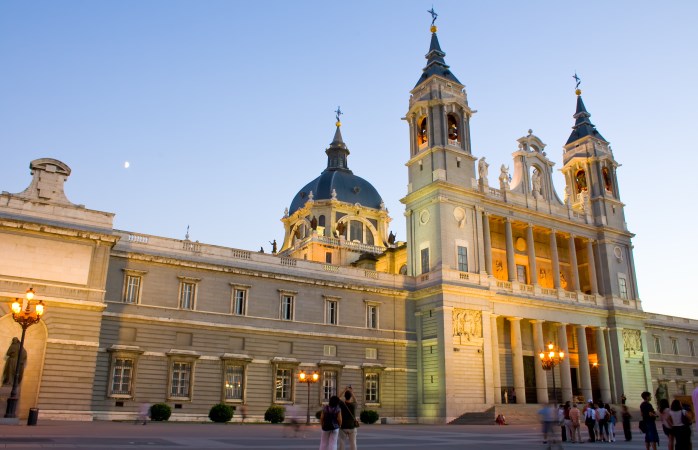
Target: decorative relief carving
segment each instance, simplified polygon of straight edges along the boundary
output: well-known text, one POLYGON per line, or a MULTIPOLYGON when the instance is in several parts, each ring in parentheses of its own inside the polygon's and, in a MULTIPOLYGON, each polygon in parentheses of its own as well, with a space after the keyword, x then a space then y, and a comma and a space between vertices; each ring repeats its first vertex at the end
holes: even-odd
POLYGON ((461 207, 456 207, 453 212, 454 218, 457 222, 459 228, 463 228, 466 221, 466 215, 465 210, 461 207))
POLYGON ((463 336, 470 340, 473 338, 482 338, 482 312, 477 310, 455 309, 453 311, 453 336, 463 336))
POLYGON ((623 341, 625 352, 635 354, 638 353, 642 353, 641 333, 640 330, 624 329, 623 332, 623 341))

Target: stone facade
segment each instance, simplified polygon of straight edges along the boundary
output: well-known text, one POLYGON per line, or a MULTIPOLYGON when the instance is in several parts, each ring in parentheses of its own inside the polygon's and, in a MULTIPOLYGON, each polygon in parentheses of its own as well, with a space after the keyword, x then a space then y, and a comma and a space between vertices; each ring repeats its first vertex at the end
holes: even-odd
MULTIPOLYGON (((540 138, 531 133, 519 139, 511 167, 502 166, 491 182, 486 162, 475 157, 470 143, 470 109, 464 87, 447 69, 434 29, 424 74, 412 92, 406 117, 409 126, 408 189, 404 199, 407 242, 395 242, 388 232, 389 216, 383 205, 356 205, 340 198, 351 191, 326 193, 327 198, 310 198, 283 218, 286 235, 279 253, 267 254, 113 229, 111 213, 93 211, 69 202, 62 189, 71 169, 59 160, 43 159, 31 162, 32 181, 24 193, 0 195, 0 341, 6 348, 19 331, 8 305, 32 286, 48 308, 41 322, 27 331, 28 363, 22 387, 20 415, 36 404, 45 418, 126 419, 136 416, 140 402, 166 402, 174 407, 172 420, 205 420, 211 405, 222 401, 246 409, 249 417, 260 419, 271 404, 309 406, 313 416, 327 398, 351 384, 362 409, 374 409, 389 421, 441 423, 503 403, 543 403, 552 399, 593 398, 618 403, 622 394, 637 405, 641 391, 662 388, 668 396, 683 395, 695 388, 698 370, 694 340, 698 334, 698 321, 643 312, 638 294, 632 256, 631 233, 626 226, 615 173, 617 165, 608 142, 595 130, 578 91, 574 130, 563 150, 565 192, 561 199, 552 185, 552 163, 540 138), (552 372, 543 370, 537 354, 551 341, 568 355, 552 372), (305 386, 297 381, 299 371, 320 373, 319 383, 305 386)), ((329 151, 328 170, 345 170, 348 151, 341 138, 339 124, 329 151)), ((9 391, 6 385, 0 391, 3 404, 9 391)))

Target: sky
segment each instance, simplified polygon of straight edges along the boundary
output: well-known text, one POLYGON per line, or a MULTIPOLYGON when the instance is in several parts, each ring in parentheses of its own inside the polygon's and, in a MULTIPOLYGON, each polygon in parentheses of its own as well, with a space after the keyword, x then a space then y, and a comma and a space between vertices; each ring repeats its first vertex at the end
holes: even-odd
MULTIPOLYGON (((430 41, 431 1, 192 1, 166 0, 74 1, 2 0, 0 12, 0 191, 19 193, 30 183, 29 161, 45 157, 61 160, 73 169, 65 189, 69 199, 90 209, 114 212, 116 229, 181 239, 189 226, 190 238, 204 243, 253 250, 283 239, 282 215, 296 193, 326 167, 325 151, 335 132, 334 110, 342 106, 342 135, 350 150, 349 168, 376 187, 390 212, 398 241, 406 239, 403 199, 407 187, 408 127, 402 119, 408 108, 409 93, 421 75, 430 41)), ((698 159, 694 137, 697 95, 695 86, 698 1, 466 1, 434 1, 440 43, 453 73, 465 84, 471 108, 478 110, 471 122, 473 155, 486 158, 492 168, 510 164, 517 142, 530 128, 547 146, 548 157, 556 163, 555 187, 561 198, 564 186, 561 174, 562 148, 572 129, 575 102, 573 73, 580 74, 584 102, 596 127, 611 144, 618 167, 619 188, 633 242, 640 296, 644 310, 698 319, 698 302, 689 282, 697 267, 691 256, 698 253, 691 210, 698 159)))

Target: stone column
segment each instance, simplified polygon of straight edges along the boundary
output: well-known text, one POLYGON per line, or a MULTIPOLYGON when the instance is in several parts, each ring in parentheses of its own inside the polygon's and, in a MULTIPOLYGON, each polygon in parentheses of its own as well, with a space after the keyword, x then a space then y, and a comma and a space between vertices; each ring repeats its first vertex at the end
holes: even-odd
POLYGON ((600 395, 601 396, 600 400, 604 402, 612 402, 609 373, 609 361, 607 357, 604 333, 604 328, 600 327, 596 329, 595 335, 598 363, 600 395))
POLYGON ((549 399, 548 392, 547 375, 540 362, 537 356, 539 352, 546 351, 543 335, 542 325, 544 321, 542 320, 531 320, 533 332, 534 357, 536 360, 534 364, 535 368, 535 375, 537 399, 537 403, 542 404, 547 404, 549 399))
POLYGON ((571 279, 572 291, 576 292, 580 291, 579 277, 578 272, 578 264, 576 254, 576 249, 574 239, 574 235, 570 233, 569 242, 569 251, 570 273, 571 279))
POLYGON ((502 400, 501 372, 500 369, 500 355, 498 335, 497 319, 499 316, 495 314, 490 314, 491 331, 492 363, 492 374, 493 380, 494 402, 496 404, 501 404, 502 400))
POLYGON ((560 364, 561 392, 563 403, 569 400, 571 401, 573 396, 570 366, 570 358, 567 338, 566 323, 560 323, 558 326, 558 340, 560 349, 565 352, 565 357, 560 364))
POLYGON ((517 404, 525 404, 525 384, 523 358, 521 335, 521 318, 516 317, 508 318, 509 322, 510 320, 511 332, 512 370, 513 368, 514 387, 516 394, 517 404))
POLYGON ((511 221, 509 218, 505 218, 505 227, 506 247, 507 267, 508 277, 508 281, 515 281, 516 279, 515 255, 513 243, 513 238, 511 221))
POLYGON ((492 255, 491 240, 489 220, 489 213, 485 212, 483 219, 483 228, 484 246, 485 268, 486 271, 489 276, 493 276, 492 265, 492 255))
POLYGON ((580 382, 582 395, 585 397, 585 401, 592 398, 592 390, 590 372, 589 360, 585 329, 587 327, 583 325, 579 325, 576 327, 578 346, 579 366, 580 382))
POLYGON ((534 239, 533 229, 533 225, 529 223, 527 229, 527 244, 528 256, 530 275, 530 282, 533 286, 538 284, 538 276, 536 262, 534 239))
POLYGON ((591 287, 591 291, 592 295, 598 295, 598 284, 596 275, 595 262, 592 240, 587 240, 586 245, 587 249, 588 269, 588 274, 590 281, 591 287))
POLYGON ((552 266, 554 286, 555 289, 560 289, 560 271, 558 251, 557 246, 556 233, 556 229, 550 229, 550 245, 552 266))

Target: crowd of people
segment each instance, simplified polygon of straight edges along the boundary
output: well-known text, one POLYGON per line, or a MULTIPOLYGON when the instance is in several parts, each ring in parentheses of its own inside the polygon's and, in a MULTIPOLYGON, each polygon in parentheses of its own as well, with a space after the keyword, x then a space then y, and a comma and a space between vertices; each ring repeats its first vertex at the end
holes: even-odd
MULTIPOLYGON (((590 400, 583 406, 570 402, 557 406, 553 404, 547 405, 539 411, 541 418, 544 443, 563 441, 574 443, 591 442, 616 442, 616 423, 621 422, 625 441, 632 441, 631 415, 625 403, 625 395, 623 395, 619 412, 607 403, 590 400), (582 438, 582 424, 586 427, 588 439, 582 438), (560 427, 560 439, 557 438, 556 426, 560 427)), ((659 399, 657 412, 651 402, 652 396, 649 392, 642 392, 641 397, 639 428, 644 434, 646 450, 656 450, 659 442, 658 420, 668 443, 668 450, 692 450, 691 438, 692 432, 691 426, 696 421, 690 405, 681 403, 677 398, 670 403, 666 398, 659 399)), ((698 387, 693 391, 693 401, 698 403, 698 387)), ((496 422, 501 423, 499 415, 496 422)))

